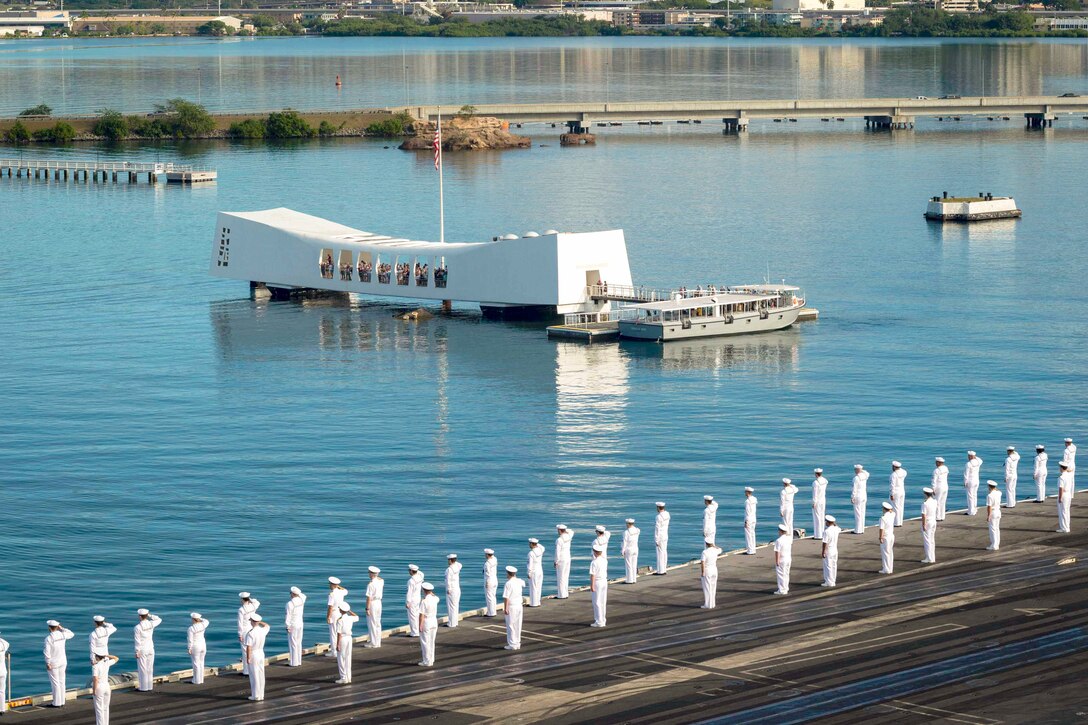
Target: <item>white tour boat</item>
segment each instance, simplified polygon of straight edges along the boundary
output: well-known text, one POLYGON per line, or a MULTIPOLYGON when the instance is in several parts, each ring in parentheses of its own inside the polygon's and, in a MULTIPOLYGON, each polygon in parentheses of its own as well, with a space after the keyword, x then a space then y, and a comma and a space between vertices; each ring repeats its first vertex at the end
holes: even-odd
POLYGON ((758 333, 784 329, 793 324, 805 305, 804 295, 799 287, 782 284, 757 284, 730 287, 713 293, 705 291, 678 293, 668 300, 638 304, 627 309, 635 310, 629 319, 620 319, 618 324, 620 338, 649 340, 658 342, 706 337, 758 333))

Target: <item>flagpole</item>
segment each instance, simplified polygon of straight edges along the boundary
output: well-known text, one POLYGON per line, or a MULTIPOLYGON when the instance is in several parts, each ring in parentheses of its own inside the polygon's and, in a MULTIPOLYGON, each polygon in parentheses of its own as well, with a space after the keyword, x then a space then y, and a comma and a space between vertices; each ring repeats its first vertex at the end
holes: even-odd
POLYGON ((438 162, 439 182, 439 200, 440 232, 439 239, 440 243, 444 243, 444 200, 443 177, 444 156, 442 147, 441 124, 441 111, 439 106, 437 121, 437 133, 438 145, 436 149, 436 153, 438 162))

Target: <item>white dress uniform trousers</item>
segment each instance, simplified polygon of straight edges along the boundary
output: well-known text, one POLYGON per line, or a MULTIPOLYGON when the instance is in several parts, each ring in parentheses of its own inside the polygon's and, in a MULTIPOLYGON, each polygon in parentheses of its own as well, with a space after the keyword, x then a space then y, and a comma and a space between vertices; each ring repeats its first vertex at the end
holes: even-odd
POLYGON ((656 573, 661 574, 666 573, 668 562, 668 549, 669 526, 671 515, 668 511, 662 511, 657 514, 655 521, 656 573))
POLYGON ((893 511, 886 511, 882 516, 880 522, 880 527, 884 534, 884 539, 881 543, 881 568, 880 573, 887 574, 893 573, 894 569, 895 516, 893 511))
POLYGON ((110 705, 112 691, 109 682, 109 671, 113 661, 107 658, 92 665, 92 676, 97 678, 97 683, 93 688, 93 695, 95 719, 96 725, 109 725, 110 705))
POLYGON ((458 561, 454 561, 454 563, 448 566, 445 573, 446 591, 446 604, 448 616, 447 626, 451 628, 457 627, 459 623, 459 604, 461 596, 460 577, 460 572, 462 568, 462 564, 458 561))
POLYGON ((329 632, 330 649, 325 654, 326 657, 336 657, 336 643, 337 639, 336 624, 340 614, 339 609, 340 604, 344 601, 346 589, 338 586, 330 590, 327 601, 327 606, 331 609, 331 613, 327 618, 327 624, 329 632))
POLYGON ((1040 502, 1046 500, 1046 481, 1048 472, 1047 469, 1048 457, 1046 453, 1042 452, 1035 457, 1033 476, 1037 488, 1036 500, 1040 502))
POLYGON ((607 597, 608 591, 607 559, 603 555, 595 556, 590 566, 590 579, 594 582, 595 591, 591 592, 594 622, 599 627, 606 626, 607 597))
POLYGON ((1000 491, 995 488, 988 493, 987 500, 987 505, 991 511, 988 520, 988 524, 990 545, 987 549, 994 550, 999 550, 1000 546, 1000 522, 1002 514, 1001 507, 1002 495, 1000 491))
POLYGON ((948 491, 948 469, 946 465, 937 465, 934 470, 931 479, 931 487, 934 492, 934 497, 936 504, 936 521, 941 521, 945 520, 948 491))
POLYGON ((406 598, 406 608, 408 617, 409 633, 408 637, 416 637, 420 636, 419 625, 419 609, 422 592, 421 587, 424 578, 422 572, 418 571, 411 575, 407 583, 406 598))
POLYGON ((703 572, 701 576, 701 583, 704 599, 703 609, 712 609, 716 607, 716 592, 718 577, 717 560, 722 550, 715 546, 704 548, 701 557, 703 572))
POLYGON ((46 637, 43 652, 47 666, 51 686, 53 706, 61 706, 65 704, 67 658, 66 657, 66 641, 74 638, 74 632, 65 628, 61 628, 55 631, 51 631, 46 637))
POLYGON ((554 560, 556 576, 557 592, 557 598, 564 599, 569 597, 570 549, 571 540, 574 535, 566 530, 563 534, 558 535, 555 544, 555 556, 554 560))
POLYGON ((246 636, 244 641, 249 651, 249 673, 251 689, 251 699, 258 701, 263 700, 265 691, 265 677, 266 661, 264 649, 266 639, 270 628, 266 626, 258 626, 250 629, 246 636))
POLYGON ((203 618, 200 622, 192 623, 187 630, 187 646, 190 654, 193 671, 192 684, 200 684, 204 683, 205 663, 207 649, 205 632, 211 622, 203 618))
POLYGON ((496 600, 498 583, 497 574, 497 559, 493 556, 485 559, 483 570, 485 599, 486 615, 490 617, 496 616, 497 603, 496 600))
POLYGON ((155 652, 153 636, 154 630, 161 622, 161 618, 151 613, 147 618, 140 621, 134 628, 135 650, 137 654, 138 674, 138 691, 151 691, 153 687, 155 652))
POLYGON ((777 593, 782 594, 788 594, 790 581, 790 573, 792 558, 792 548, 793 538, 792 531, 780 534, 774 545, 774 549, 778 556, 778 560, 776 564, 776 569, 777 593))
POLYGON ((863 470, 856 474, 852 481, 852 486, 851 501, 853 505, 855 523, 854 532, 857 534, 863 534, 865 530, 865 524, 867 497, 867 483, 869 476, 869 472, 863 470))
POLYGON ((355 622, 359 621, 359 616, 346 613, 342 613, 336 623, 338 639, 336 643, 337 662, 340 679, 343 684, 350 683, 352 678, 353 627, 355 622))
POLYGON ((287 629, 289 650, 289 666, 301 666, 304 628, 304 607, 306 599, 305 594, 292 595, 285 606, 285 625, 287 629))
POLYGON ((530 548, 527 558, 527 572, 529 591, 529 606, 534 607, 540 606, 541 602, 543 575, 543 563, 544 547, 540 543, 535 546, 530 548))
POLYGON ((982 459, 977 457, 970 459, 965 463, 964 480, 964 484, 966 492, 967 504, 967 514, 972 516, 977 514, 977 497, 979 485, 979 470, 982 464, 982 459))
POLYGON ((377 648, 381 647, 382 631, 382 601, 384 590, 384 579, 377 577, 369 581, 365 596, 369 599, 369 610, 367 614, 367 623, 369 642, 370 647, 377 648))
POLYGON ((842 529, 836 525, 832 525, 825 528, 822 540, 826 547, 826 555, 823 560, 824 584, 829 587, 835 586, 837 582, 838 547, 838 540, 842 529))
POLYGON ((637 579, 639 544, 640 529, 633 526, 625 529, 621 549, 621 553, 624 559, 625 567, 625 582, 631 584, 636 583, 637 579))
POLYGON ((521 648, 521 637, 523 618, 523 590, 526 582, 516 577, 508 578, 504 586, 503 597, 508 603, 508 610, 505 617, 507 640, 507 645, 510 649, 517 650, 521 648))
POLYGON ((7 683, 7 656, 10 645, 6 640, 0 638, 0 713, 6 712, 7 708, 7 693, 6 689, 7 683))
POLYGON ((798 487, 791 485, 783 487, 780 497, 780 512, 782 523, 786 525, 789 533, 791 537, 793 532, 794 498, 798 491, 798 487))
POLYGON ((894 508, 895 518, 895 526, 902 526, 904 519, 905 495, 905 480, 907 475, 907 471, 901 467, 892 471, 889 479, 890 487, 890 494, 894 508))
POLYGON ((1008 508, 1012 508, 1016 506, 1016 493, 1018 474, 1018 466, 1020 459, 1020 455, 1014 452, 1005 459, 1005 484, 1006 488, 1005 497, 1005 502, 1008 508))
POLYGON ((424 666, 433 666, 435 659, 435 651, 436 637, 438 625, 437 614, 439 600, 437 596, 432 593, 421 599, 420 612, 424 620, 421 630, 421 661, 424 666))
POLYGON ((923 553, 923 563, 935 563, 935 534, 936 530, 938 505, 932 496, 926 498, 921 508, 921 511, 925 520, 925 524, 922 529, 923 553))
POLYGON ((748 495, 745 500, 744 528, 745 538, 746 553, 751 554, 755 554, 756 540, 757 510, 758 501, 754 495, 748 495))
POLYGON ((818 539, 822 539, 825 525, 826 505, 826 491, 828 483, 826 478, 820 475, 812 482, 812 506, 811 504, 813 527, 812 529, 814 538, 818 539))
POLYGON ((1068 471, 1064 471, 1059 478, 1059 488, 1061 492, 1058 503, 1058 531, 1064 533, 1070 533, 1070 516, 1071 508, 1072 490, 1074 483, 1073 474, 1068 471))

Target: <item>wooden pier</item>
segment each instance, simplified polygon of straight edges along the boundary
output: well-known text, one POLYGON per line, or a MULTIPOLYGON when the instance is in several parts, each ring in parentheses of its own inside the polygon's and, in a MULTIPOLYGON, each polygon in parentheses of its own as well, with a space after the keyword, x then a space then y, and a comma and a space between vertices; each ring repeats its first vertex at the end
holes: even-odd
POLYGON ((0 162, 0 177, 53 180, 60 181, 115 183, 123 182, 134 184, 145 178, 149 184, 156 184, 161 176, 167 183, 194 184, 215 181, 218 175, 214 169, 198 169, 191 165, 168 163, 121 162, 115 161, 80 161, 37 159, 20 159, 2 158, 0 162))

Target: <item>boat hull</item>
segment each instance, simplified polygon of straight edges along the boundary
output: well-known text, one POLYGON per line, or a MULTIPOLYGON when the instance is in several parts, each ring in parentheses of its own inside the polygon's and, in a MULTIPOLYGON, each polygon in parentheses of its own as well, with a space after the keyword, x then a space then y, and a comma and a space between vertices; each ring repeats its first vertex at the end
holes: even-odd
POLYGON ((795 323, 802 307, 798 306, 777 310, 771 310, 766 319, 761 319, 758 314, 738 316, 730 323, 723 318, 693 319, 687 328, 682 321, 652 324, 621 320, 618 324, 620 338, 647 340, 661 342, 676 340, 751 334, 785 329, 795 323))

